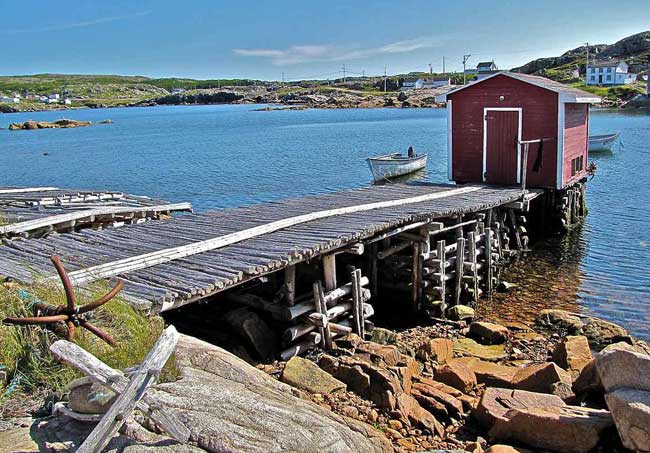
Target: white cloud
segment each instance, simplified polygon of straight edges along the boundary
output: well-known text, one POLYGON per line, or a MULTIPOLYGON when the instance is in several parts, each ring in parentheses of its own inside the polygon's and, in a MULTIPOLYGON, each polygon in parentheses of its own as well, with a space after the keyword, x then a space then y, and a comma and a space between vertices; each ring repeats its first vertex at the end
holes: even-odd
POLYGON ((270 60, 273 65, 289 65, 317 61, 337 61, 361 59, 376 55, 403 53, 411 52, 419 49, 436 47, 441 43, 431 38, 421 38, 394 42, 379 47, 355 49, 343 48, 332 45, 298 45, 283 49, 233 49, 234 53, 241 56, 265 58, 270 60))
POLYGON ((59 24, 36 28, 14 29, 8 29, 3 31, 3 33, 8 34, 31 33, 66 30, 68 29, 81 28, 111 22, 149 15, 152 11, 143 11, 131 15, 102 17, 90 20, 71 23, 67 23, 59 24))

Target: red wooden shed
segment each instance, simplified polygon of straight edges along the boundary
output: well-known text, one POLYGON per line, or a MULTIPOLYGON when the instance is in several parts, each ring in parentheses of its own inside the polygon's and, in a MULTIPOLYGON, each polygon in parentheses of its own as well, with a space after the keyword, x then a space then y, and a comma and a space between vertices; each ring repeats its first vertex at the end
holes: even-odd
POLYGON ((542 143, 530 143, 525 179, 528 187, 561 189, 585 176, 588 148, 589 104, 601 101, 597 96, 542 77, 508 72, 499 72, 482 80, 469 84, 448 93, 444 96, 448 111, 448 168, 449 178, 459 183, 474 182, 507 185, 520 184, 522 179, 522 142, 542 139, 542 143))

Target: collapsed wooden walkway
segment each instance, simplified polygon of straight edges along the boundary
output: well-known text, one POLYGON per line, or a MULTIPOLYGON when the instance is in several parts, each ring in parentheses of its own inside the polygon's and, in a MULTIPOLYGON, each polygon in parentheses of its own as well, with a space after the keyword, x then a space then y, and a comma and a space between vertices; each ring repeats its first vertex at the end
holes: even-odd
POLYGON ((51 255, 59 255, 70 273, 73 283, 82 284, 117 276, 125 281, 124 291, 130 298, 149 301, 156 310, 164 311, 197 301, 264 275, 366 240, 388 237, 442 218, 456 217, 505 205, 525 202, 522 189, 485 186, 462 186, 422 184, 394 184, 300 198, 231 209, 187 215, 165 221, 152 221, 117 229, 89 230, 31 240, 6 240, 0 251, 0 274, 30 283, 36 276, 54 277, 49 259, 51 255))
POLYGON ((116 226, 133 223, 137 223, 179 211, 192 211, 191 203, 169 203, 159 200, 112 191, 90 191, 63 189, 52 187, 0 187, 0 238, 18 236, 26 237, 33 236, 37 237, 55 231, 73 231, 82 227, 93 227, 116 226))

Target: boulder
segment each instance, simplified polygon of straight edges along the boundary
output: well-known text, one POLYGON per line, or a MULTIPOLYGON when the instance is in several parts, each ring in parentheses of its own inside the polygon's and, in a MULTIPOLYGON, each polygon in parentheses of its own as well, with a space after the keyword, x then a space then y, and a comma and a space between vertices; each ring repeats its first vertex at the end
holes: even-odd
POLYGON ((606 399, 607 405, 615 422, 618 431, 623 444, 627 448, 634 451, 643 452, 650 452, 650 392, 646 391, 631 389, 619 389, 606 395, 606 399))
POLYGON ((468 393, 473 390, 477 383, 477 379, 476 376, 472 370, 461 362, 453 361, 444 365, 437 370, 435 374, 435 379, 438 381, 448 385, 457 389, 464 393, 468 393))
POLYGON ((463 357, 452 360, 462 363, 474 372, 478 383, 493 387, 511 388, 514 377, 519 369, 517 367, 507 366, 481 360, 474 357, 463 357))
POLYGON ((295 387, 314 393, 327 395, 337 391, 341 391, 346 389, 346 385, 321 369, 318 365, 311 361, 300 357, 293 357, 287 363, 281 377, 282 381, 295 387))
POLYGON ((612 350, 604 351, 597 355, 595 359, 596 365, 600 379, 606 392, 611 392, 621 388, 628 388, 640 390, 650 391, 650 356, 629 350, 618 349, 612 350))
MULTIPOLYGON (((604 393, 604 389, 597 370, 595 359, 592 359, 582 370, 579 375, 575 380, 573 384, 573 390, 577 395, 588 393, 604 393)), ((619 342, 606 346, 601 352, 601 354, 608 351, 619 350, 626 350, 640 352, 637 347, 625 342, 619 342)))
POLYGON ((598 443, 602 432, 613 425, 613 421, 608 411, 572 406, 554 406, 523 409, 510 409, 501 418, 497 419, 489 433, 491 438, 501 440, 512 439, 532 447, 561 452, 585 453, 593 449, 598 443))
POLYGON ((229 325, 231 329, 243 338, 254 350, 257 354, 259 358, 265 361, 270 361, 275 358, 277 351, 278 339, 275 333, 257 314, 246 307, 242 307, 228 312, 223 316, 223 320, 229 325))
POLYGON ((577 377, 583 369, 593 358, 586 336, 569 336, 556 346, 553 352, 553 361, 561 367, 570 372, 573 377, 577 377))
POLYGON ((470 326, 470 335, 480 339, 489 344, 498 344, 503 343, 507 340, 509 332, 507 328, 498 324, 482 321, 478 322, 473 322, 470 326))
POLYGON ((371 341, 377 343, 387 345, 395 344, 398 338, 398 334, 390 330, 378 327, 375 327, 371 333, 371 341))
POLYGON ((450 319, 455 320, 469 320, 473 319, 475 315, 475 311, 471 307, 463 305, 455 305, 447 310, 447 315, 450 319))
POLYGON ((444 428, 431 413, 426 410, 420 405, 416 399, 411 396, 404 393, 402 393, 397 396, 397 410, 402 416, 404 421, 412 424, 416 426, 420 426, 440 436, 444 436, 444 428))
POLYGON ((453 341, 454 345, 454 351, 465 356, 475 357, 483 360, 494 361, 506 358, 505 349, 503 345, 482 345, 470 338, 458 338, 453 341))
POLYGON ((438 414, 453 417, 460 417, 463 413, 463 405, 460 399, 463 395, 460 391, 441 383, 425 378, 418 378, 412 387, 412 395, 422 404, 428 409, 438 414))
POLYGON ((540 313, 535 322, 544 327, 557 328, 565 330, 573 334, 580 334, 584 325, 580 317, 574 313, 563 310, 555 309, 543 309, 540 313))
POLYGON ((513 387, 520 390, 525 390, 533 392, 557 394, 567 400, 574 395, 566 395, 565 392, 571 390, 572 380, 570 375, 565 371, 560 368, 554 363, 546 363, 530 365, 522 368, 519 368, 512 381, 513 387))
POLYGON ((390 345, 383 345, 365 341, 360 343, 356 347, 356 353, 359 355, 367 355, 371 362, 380 366, 396 366, 400 362, 401 354, 397 348, 397 347, 390 345))
POLYGON ((531 451, 520 448, 516 448, 508 445, 496 444, 489 447, 484 453, 527 453, 531 451))
POLYGON ((102 414, 106 412, 116 398, 116 394, 109 389, 85 377, 72 381, 68 386, 69 391, 68 400, 70 409, 76 412, 86 414, 102 414))
POLYGON ((397 377, 388 370, 375 365, 358 357, 350 357, 344 356, 336 358, 331 356, 326 355, 321 358, 319 365, 327 372, 336 378, 347 384, 348 388, 363 398, 367 399, 372 401, 380 407, 391 410, 395 408, 395 395, 404 392, 397 377))
POLYGON ((338 415, 315 404, 295 396, 292 387, 276 380, 222 349, 191 337, 180 335, 175 356, 182 377, 177 381, 159 384, 147 391, 157 405, 166 407, 169 411, 191 430, 190 442, 200 448, 211 451, 283 452, 288 451, 307 451, 317 453, 333 450, 351 452, 361 451, 380 452, 392 452, 390 443, 383 434, 367 425, 338 415))
POLYGON ((632 345, 632 340, 626 329, 616 324, 596 318, 588 318, 582 330, 584 335, 588 338, 589 344, 596 350, 600 350, 608 345, 620 342, 626 342, 632 345))
POLYGON ((453 352, 454 344, 452 340, 441 338, 427 339, 421 344, 419 346, 416 353, 417 358, 425 362, 434 361, 440 364, 443 364, 453 358, 453 352))
POLYGON ((515 390, 492 388, 488 388, 483 394, 476 408, 472 414, 485 428, 489 429, 494 425, 497 420, 501 420, 506 421, 506 413, 512 409, 527 409, 539 407, 563 407, 567 405, 557 396, 548 394, 531 392, 520 390, 515 390))

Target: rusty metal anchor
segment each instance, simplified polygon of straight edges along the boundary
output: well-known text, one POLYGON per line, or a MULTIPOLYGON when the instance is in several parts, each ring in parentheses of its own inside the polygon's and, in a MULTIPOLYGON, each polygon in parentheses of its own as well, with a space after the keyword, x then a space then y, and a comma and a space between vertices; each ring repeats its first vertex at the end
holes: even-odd
POLYGON ((67 305, 63 306, 56 306, 48 304, 42 302, 38 302, 33 305, 37 310, 40 315, 32 317, 12 318, 5 318, 2 323, 13 325, 38 325, 59 323, 63 323, 67 326, 69 340, 73 341, 76 328, 78 326, 85 328, 104 341, 112 346, 117 344, 114 338, 108 333, 96 326, 86 319, 86 314, 112 300, 121 290, 124 284, 121 280, 108 293, 91 303, 80 306, 76 306, 76 299, 74 291, 67 274, 58 256, 54 255, 51 260, 55 267, 63 285, 67 301, 67 305))

